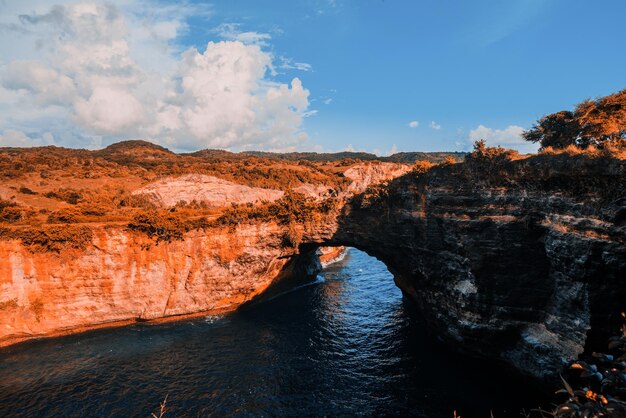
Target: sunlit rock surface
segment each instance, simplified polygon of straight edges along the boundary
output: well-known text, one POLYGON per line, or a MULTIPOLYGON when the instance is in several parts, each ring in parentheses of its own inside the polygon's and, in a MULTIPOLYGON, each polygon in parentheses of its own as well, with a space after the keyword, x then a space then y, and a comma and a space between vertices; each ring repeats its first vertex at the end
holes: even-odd
POLYGON ((81 253, 33 254, 16 242, 0 242, 0 340, 3 345, 26 338, 119 321, 150 319, 215 310, 234 309, 277 282, 302 273, 314 275, 320 264, 315 252, 319 246, 355 246, 385 262, 399 287, 414 301, 434 331, 456 349, 475 355, 496 359, 528 375, 549 380, 557 376, 561 366, 585 350, 601 348, 626 300, 625 190, 626 168, 623 160, 562 156, 552 157, 540 156, 508 162, 500 167, 477 167, 466 164, 438 166, 424 176, 411 172, 396 179, 382 189, 366 190, 365 184, 377 177, 367 169, 358 172, 360 183, 353 188, 364 192, 348 198, 344 207, 335 216, 297 226, 303 234, 299 248, 284 248, 285 227, 269 223, 239 226, 235 229, 192 231, 181 241, 156 244, 146 237, 120 227, 97 230, 91 247, 81 253))
POLYGON ((151 183, 135 191, 133 195, 143 195, 165 207, 171 207, 181 201, 189 203, 193 201, 205 203, 209 206, 223 207, 235 203, 256 203, 264 201, 271 202, 283 197, 284 191, 252 187, 238 184, 212 176, 200 174, 187 174, 185 175, 168 177, 151 183))

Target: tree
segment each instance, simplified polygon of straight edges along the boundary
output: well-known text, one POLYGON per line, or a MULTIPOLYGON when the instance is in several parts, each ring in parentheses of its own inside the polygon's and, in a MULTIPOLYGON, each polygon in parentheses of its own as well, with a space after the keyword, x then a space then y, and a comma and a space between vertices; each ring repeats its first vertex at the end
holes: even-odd
POLYGON ((581 129, 577 119, 573 113, 569 111, 561 111, 542 117, 530 130, 523 132, 522 136, 527 140, 533 142, 539 142, 542 148, 550 147, 557 148, 564 148, 570 145, 577 145, 577 140, 579 136, 581 129))
POLYGON ((593 144, 599 144, 606 141, 622 140, 626 138, 626 89, 617 93, 594 100, 585 100, 576 107, 575 115, 581 127, 581 131, 580 146, 586 146, 593 144))
POLYGON ((539 142, 542 148, 550 147, 557 148, 564 148, 570 145, 574 145, 583 148, 593 145, 602 147, 607 142, 623 142, 626 138, 626 89, 617 93, 594 100, 588 99, 577 105, 574 111, 562 111, 542 117, 532 128, 522 134, 525 139, 532 142, 539 142))

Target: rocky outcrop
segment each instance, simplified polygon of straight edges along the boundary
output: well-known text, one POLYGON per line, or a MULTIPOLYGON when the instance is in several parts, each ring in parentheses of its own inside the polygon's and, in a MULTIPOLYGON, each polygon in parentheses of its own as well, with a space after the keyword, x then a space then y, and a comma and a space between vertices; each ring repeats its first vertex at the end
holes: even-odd
POLYGON ((355 184, 354 190, 365 190, 354 196, 337 212, 295 226, 297 234, 273 223, 239 225, 235 230, 209 229, 189 232, 182 241, 163 242, 157 245, 146 237, 119 227, 98 230, 91 247, 75 254, 69 250, 58 255, 32 253, 17 242, 0 242, 0 343, 5 344, 33 336, 54 334, 81 327, 140 319, 149 319, 234 308, 269 288, 280 291, 289 277, 314 275, 320 266, 315 251, 322 246, 354 246, 384 261, 401 289, 415 302, 434 331, 458 350, 500 361, 521 372, 545 380, 554 379, 562 365, 586 350, 595 350, 610 332, 626 298, 626 165, 624 160, 561 155, 501 161, 488 160, 438 166, 425 174, 410 172, 384 186, 366 189, 365 184, 376 177, 367 167, 355 174, 364 184, 355 184), (285 245, 285 232, 298 236, 298 250, 285 245))
POLYGON ((469 163, 435 168, 426 175, 409 174, 394 181, 384 190, 374 190, 355 197, 344 209, 335 226, 313 231, 303 239, 313 243, 355 246, 384 261, 395 277, 396 283, 415 301, 435 332, 462 351, 499 360, 526 374, 546 380, 554 379, 563 363, 576 358, 583 350, 605 349, 606 337, 617 330, 617 320, 626 300, 626 226, 620 214, 625 211, 626 165, 623 160, 563 156, 554 157, 541 156, 509 162, 498 167, 486 162, 483 166, 469 163))
POLYGON ((411 170, 410 166, 403 164, 380 162, 369 162, 352 166, 344 172, 344 176, 352 181, 348 188, 348 193, 355 194, 363 192, 369 186, 373 184, 378 184, 391 179, 396 178, 407 173, 411 170))
POLYGON ((345 258, 347 251, 346 247, 341 246, 337 247, 319 247, 317 251, 322 267, 326 267, 330 265, 341 261, 345 258))
POLYGON ((151 183, 133 192, 134 195, 144 195, 158 204, 165 207, 171 207, 182 201, 189 203, 195 201, 199 203, 203 202, 208 206, 222 207, 228 206, 232 203, 256 203, 264 201, 271 202, 283 197, 284 191, 241 185, 212 176, 200 174, 187 174, 175 177, 168 177, 151 183))

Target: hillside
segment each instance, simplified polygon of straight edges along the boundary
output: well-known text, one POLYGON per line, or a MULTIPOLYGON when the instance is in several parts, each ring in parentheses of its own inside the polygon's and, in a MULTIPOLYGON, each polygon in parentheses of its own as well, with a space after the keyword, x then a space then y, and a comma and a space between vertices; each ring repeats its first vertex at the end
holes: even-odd
POLYGON ((120 142, 99 150, 69 149, 52 146, 29 148, 0 148, 0 228, 5 228, 4 236, 10 238, 16 236, 13 228, 41 228, 61 224, 86 224, 127 223, 143 213, 163 213, 183 219, 214 219, 233 204, 257 204, 271 202, 283 196, 285 192, 294 192, 314 201, 359 190, 373 181, 378 182, 408 171, 412 165, 382 161, 369 153, 354 159, 359 154, 316 154, 318 159, 308 160, 303 158, 309 154, 236 153, 214 150, 205 150, 190 154, 177 154, 161 146, 140 140, 120 142))

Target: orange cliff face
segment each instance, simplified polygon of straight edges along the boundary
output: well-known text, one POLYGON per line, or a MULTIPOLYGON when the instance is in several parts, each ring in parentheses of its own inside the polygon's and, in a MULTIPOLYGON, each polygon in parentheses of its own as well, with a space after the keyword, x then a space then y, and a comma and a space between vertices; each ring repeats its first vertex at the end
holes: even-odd
POLYGON ((73 150, 50 147, 27 149, 0 148, 0 339, 0 347, 26 339, 63 334, 101 326, 235 309, 283 278, 314 274, 320 263, 312 248, 307 254, 298 254, 297 247, 306 226, 330 236, 336 222, 327 220, 313 228, 323 214, 315 212, 322 207, 328 217, 356 192, 407 172, 411 167, 406 164, 359 160, 295 161, 208 151, 182 156, 143 141, 129 141, 98 151, 73 150), (303 218, 289 232, 290 211, 303 218))
POLYGON ((189 231, 182 240, 157 243, 142 234, 115 227, 105 227, 94 230, 93 243, 83 250, 69 249, 59 252, 32 252, 18 241, 0 241, 0 346, 39 336, 57 335, 85 329, 135 321, 201 313, 231 310, 263 291, 279 276, 285 265, 294 251, 282 246, 280 228, 273 224, 242 225, 235 231, 224 228, 189 231))

